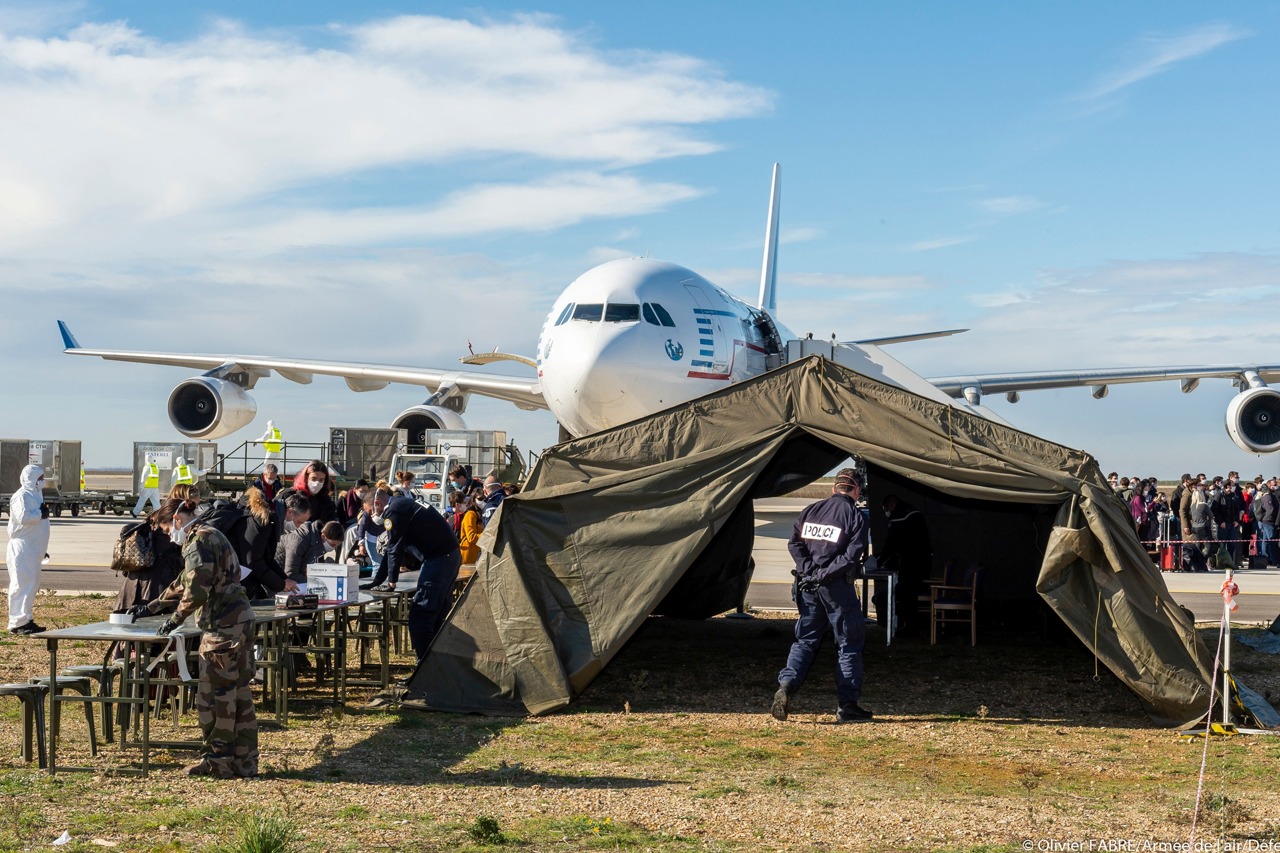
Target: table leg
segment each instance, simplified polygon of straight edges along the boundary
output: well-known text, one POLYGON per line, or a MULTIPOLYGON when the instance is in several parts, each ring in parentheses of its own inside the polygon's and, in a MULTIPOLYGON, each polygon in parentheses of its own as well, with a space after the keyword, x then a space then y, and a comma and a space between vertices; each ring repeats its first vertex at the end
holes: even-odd
POLYGON ((50 658, 50 714, 47 763, 47 771, 51 776, 56 774, 56 763, 58 728, 54 722, 57 718, 55 709, 56 705, 54 698, 56 689, 57 665, 57 649, 58 641, 54 639, 46 640, 50 658))
POLYGON ((150 642, 146 641, 137 644, 139 664, 141 669, 142 703, 138 715, 141 719, 142 776, 149 774, 150 740, 149 723, 151 715, 148 706, 151 691, 150 642))

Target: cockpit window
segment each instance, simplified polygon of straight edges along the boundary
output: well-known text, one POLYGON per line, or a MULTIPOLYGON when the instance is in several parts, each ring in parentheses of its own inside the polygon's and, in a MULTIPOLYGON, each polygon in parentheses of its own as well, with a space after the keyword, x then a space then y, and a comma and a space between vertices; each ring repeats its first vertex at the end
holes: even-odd
POLYGON ((608 303, 605 309, 604 316, 604 322, 638 322, 640 319, 640 305, 634 304, 608 303))
POLYGON ((592 322, 598 322, 601 320, 603 311, 603 304, 596 303, 594 304, 581 304, 577 305, 573 312, 572 319, 577 320, 592 322))
MULTIPOLYGON (((652 303, 652 307, 661 324, 667 327, 674 327, 675 324, 670 314, 658 303, 652 303)), ((650 304, 646 303, 646 307, 650 304)))
POLYGON ((554 325, 557 326, 561 325, 568 321, 574 309, 575 305, 573 302, 567 304, 558 317, 554 325))

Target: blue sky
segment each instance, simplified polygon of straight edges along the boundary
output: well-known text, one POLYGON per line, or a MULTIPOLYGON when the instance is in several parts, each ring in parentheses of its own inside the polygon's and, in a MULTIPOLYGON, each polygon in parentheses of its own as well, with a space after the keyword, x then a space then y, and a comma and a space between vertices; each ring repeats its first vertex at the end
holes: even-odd
MULTIPOLYGON (((793 330, 846 339, 969 325, 968 335, 894 348, 894 355, 927 375, 1107 366, 1278 361, 1280 270, 1276 168, 1280 10, 1274 4, 1236 3, 1215 14, 1192 3, 995 4, 558 3, 553 6, 305 3, 0 3, 0 294, 0 350, 11 367, 0 379, 0 432, 11 437, 82 439, 90 465, 125 464, 133 441, 175 439, 163 403, 184 372, 63 357, 53 320, 66 319, 85 346, 243 353, 449 366, 468 346, 532 353, 545 310, 568 282, 600 261, 641 254, 682 263, 749 299, 755 294, 771 163, 783 166, 779 315, 793 330)), ((1017 426, 1090 452, 1121 473, 1276 472, 1276 462, 1236 451, 1222 428, 1231 386, 1210 381, 1188 396, 1171 384, 1117 387, 1101 402, 1082 390, 1034 393, 991 406, 1017 426)), ((425 395, 408 387, 355 395, 336 379, 301 387, 275 377, 258 385, 259 421, 219 443, 227 450, 275 418, 291 439, 321 441, 329 426, 381 425, 425 395)), ((471 427, 505 429, 524 449, 537 451, 556 438, 550 417, 475 398, 466 415, 471 427)))

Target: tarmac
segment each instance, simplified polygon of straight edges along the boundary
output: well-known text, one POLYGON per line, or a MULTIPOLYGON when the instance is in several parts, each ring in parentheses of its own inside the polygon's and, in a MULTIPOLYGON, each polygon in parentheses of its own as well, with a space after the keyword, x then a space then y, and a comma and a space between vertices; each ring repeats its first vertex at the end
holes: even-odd
MULTIPOLYGON (((39 588, 63 594, 118 592, 120 579, 109 568, 113 544, 124 524, 133 522, 130 517, 92 512, 73 519, 67 516, 51 519, 50 564, 43 567, 39 588)), ((786 546, 796 516, 812 499, 776 498, 756 501, 756 539, 753 551, 756 567, 746 601, 751 608, 795 610, 791 600, 792 562, 786 546)), ((1233 623, 1270 623, 1280 612, 1280 569, 1238 571, 1234 577, 1241 591, 1236 599, 1240 608, 1233 616, 1233 623)), ((1162 577, 1176 602, 1191 609, 1199 621, 1219 622, 1223 607, 1219 591, 1226 573, 1219 571, 1204 573, 1165 572, 1162 577)), ((8 539, 7 531, 0 527, 0 555, 8 539)), ((6 589, 9 575, 2 572, 6 589)))

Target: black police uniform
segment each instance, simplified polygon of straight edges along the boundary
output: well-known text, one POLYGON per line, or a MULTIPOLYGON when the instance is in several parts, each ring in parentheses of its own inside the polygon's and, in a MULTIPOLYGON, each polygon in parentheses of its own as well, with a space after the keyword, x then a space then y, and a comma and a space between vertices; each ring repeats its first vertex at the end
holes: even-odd
POLYGON ((796 639, 791 647, 786 665, 779 673, 779 694, 775 699, 774 715, 785 720, 786 698, 800 689, 829 626, 837 644, 837 693, 841 720, 870 717, 858 707, 863 677, 864 617, 853 582, 860 574, 868 545, 868 524, 851 496, 835 494, 806 508, 795 524, 788 548, 796 563, 793 591, 799 614, 796 626, 796 639))
POLYGON ((416 657, 421 660, 447 616, 451 602, 451 593, 462 561, 458 543, 449 524, 438 511, 407 496, 396 496, 389 501, 383 514, 383 525, 387 533, 387 543, 378 572, 380 576, 394 569, 393 578, 401 571, 419 570, 418 582, 412 598, 407 626, 416 657))

